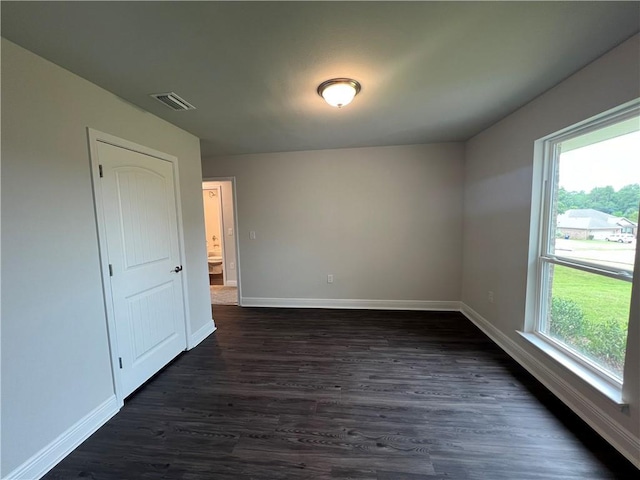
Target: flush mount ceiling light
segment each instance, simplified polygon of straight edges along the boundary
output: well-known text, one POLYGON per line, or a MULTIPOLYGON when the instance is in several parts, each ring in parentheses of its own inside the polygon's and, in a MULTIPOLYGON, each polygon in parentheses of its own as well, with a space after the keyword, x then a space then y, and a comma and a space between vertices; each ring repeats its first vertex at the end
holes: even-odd
POLYGON ((361 84, 355 80, 347 78, 336 78, 325 81, 318 86, 317 92, 329 105, 340 108, 350 103, 356 95, 361 91, 361 84))

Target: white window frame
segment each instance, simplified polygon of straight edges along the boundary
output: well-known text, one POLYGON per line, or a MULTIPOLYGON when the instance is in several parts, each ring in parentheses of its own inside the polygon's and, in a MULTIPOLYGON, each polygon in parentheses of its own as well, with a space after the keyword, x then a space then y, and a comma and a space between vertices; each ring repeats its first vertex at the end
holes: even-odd
MULTIPOLYGON (((534 247, 535 257, 530 266, 535 269, 534 281, 534 290, 529 289, 528 296, 534 296, 533 308, 527 309, 534 314, 528 317, 525 327, 524 337, 557 361, 577 374, 607 395, 621 404, 620 395, 624 379, 620 379, 563 343, 544 333, 547 327, 550 296, 549 269, 551 265, 558 265, 633 283, 633 272, 629 270, 616 269, 571 258, 564 257, 557 253, 549 254, 552 241, 555 236, 556 227, 553 221, 552 210, 557 192, 555 185, 556 172, 560 152, 558 147, 562 142, 606 127, 640 115, 640 98, 622 106, 545 137, 536 142, 538 168, 534 168, 534 197, 538 186, 538 204, 533 203, 532 227, 537 233, 537 243, 534 247)), ((627 350, 631 339, 627 335, 627 350)), ((532 279, 530 271, 530 283, 532 279)))

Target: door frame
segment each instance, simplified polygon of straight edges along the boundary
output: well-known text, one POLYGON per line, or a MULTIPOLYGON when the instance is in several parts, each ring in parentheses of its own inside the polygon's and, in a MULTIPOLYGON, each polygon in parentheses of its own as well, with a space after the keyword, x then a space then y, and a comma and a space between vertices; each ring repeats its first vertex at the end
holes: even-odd
POLYGON ((170 162, 172 166, 174 177, 175 201, 180 261, 183 266, 182 286, 185 338, 184 350, 186 350, 191 333, 189 318, 187 275, 184 235, 178 171, 178 158, 142 145, 87 127, 93 199, 95 213, 103 296, 111 361, 112 379, 115 394, 120 408, 124 405, 124 395, 121 380, 115 320, 113 302, 113 295, 109 272, 108 250, 106 239, 106 228, 99 166, 98 149, 98 142, 107 144, 170 162))
MULTIPOLYGON (((239 237, 240 239, 238 224, 239 226, 239 219, 237 203, 237 195, 236 176, 229 176, 227 177, 202 177, 202 183, 209 182, 221 182, 226 181, 231 182, 233 207, 234 216, 233 221, 235 249, 235 258, 237 282, 238 306, 242 307, 242 285, 241 278, 240 255, 240 246, 239 237)), ((222 209, 222 197, 220 197, 220 204, 222 209)), ((225 236, 223 230, 223 238, 225 236)))

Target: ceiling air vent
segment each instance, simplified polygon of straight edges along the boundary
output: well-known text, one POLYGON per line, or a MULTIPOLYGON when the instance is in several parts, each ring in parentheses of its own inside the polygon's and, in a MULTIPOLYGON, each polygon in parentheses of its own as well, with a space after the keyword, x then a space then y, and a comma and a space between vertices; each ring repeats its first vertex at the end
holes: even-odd
POLYGON ((155 98, 173 110, 176 111, 192 110, 196 108, 173 92, 165 93, 151 94, 151 96, 155 98))

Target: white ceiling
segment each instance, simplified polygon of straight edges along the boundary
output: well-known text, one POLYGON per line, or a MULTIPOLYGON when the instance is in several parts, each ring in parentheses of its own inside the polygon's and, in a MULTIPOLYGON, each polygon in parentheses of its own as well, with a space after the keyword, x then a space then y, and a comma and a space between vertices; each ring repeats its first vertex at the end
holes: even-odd
POLYGON ((13 2, 1 1, 3 36, 91 81, 201 138, 203 156, 466 140, 529 101, 640 30, 640 2, 13 2), (362 83, 362 91, 352 104, 340 110, 328 106, 316 93, 317 85, 330 77, 353 77, 362 83), (194 111, 174 112, 148 96, 152 93, 174 91, 198 108, 194 111))

